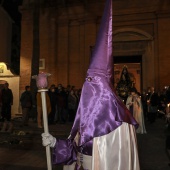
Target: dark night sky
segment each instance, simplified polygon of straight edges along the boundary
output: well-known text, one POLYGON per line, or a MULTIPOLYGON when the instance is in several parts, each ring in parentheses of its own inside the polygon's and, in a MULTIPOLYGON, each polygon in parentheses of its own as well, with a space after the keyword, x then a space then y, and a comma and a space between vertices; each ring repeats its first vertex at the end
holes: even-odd
POLYGON ((17 25, 20 25, 21 17, 21 15, 19 11, 18 6, 22 4, 22 0, 0 0, 0 4, 1 2, 3 7, 4 8, 15 22, 17 25))
POLYGON ((22 0, 0 0, 0 4, 9 15, 12 19, 14 22, 13 26, 12 27, 12 32, 11 49, 11 62, 10 67, 13 73, 20 75, 19 74, 20 70, 20 37, 21 31, 20 33, 21 23, 21 14, 18 9, 21 4, 22 6, 22 0))

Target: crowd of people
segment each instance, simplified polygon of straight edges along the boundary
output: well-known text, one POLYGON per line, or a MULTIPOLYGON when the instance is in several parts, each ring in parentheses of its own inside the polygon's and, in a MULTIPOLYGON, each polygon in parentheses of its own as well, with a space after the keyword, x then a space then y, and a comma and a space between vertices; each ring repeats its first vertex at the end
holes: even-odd
MULTIPOLYGON (((129 110, 139 125, 137 129, 136 128, 136 133, 141 134, 146 134, 147 132, 145 125, 146 121, 151 124, 155 122, 157 118, 164 118, 167 128, 170 128, 170 86, 166 86, 160 93, 155 91, 154 87, 148 87, 147 91, 140 93, 134 88, 130 88, 127 99, 125 100, 119 97, 129 110)), ((48 119, 48 124, 64 124, 68 122, 74 122, 81 94, 81 89, 75 89, 75 87, 69 85, 65 88, 62 84, 58 84, 56 87, 53 83, 48 90, 46 94, 47 109, 48 119)), ((37 124, 38 129, 43 127, 42 115, 42 107, 41 94, 37 92, 36 99, 36 106, 33 102, 33 99, 30 86, 25 86, 25 91, 21 94, 20 99, 20 103, 22 110, 22 122, 21 127, 29 125, 29 119, 34 119, 37 124)), ((13 124, 11 120, 11 108, 13 104, 13 95, 12 91, 9 87, 9 83, 5 83, 3 87, 0 91, 0 119, 2 123, 2 127, 0 127, 0 132, 13 132, 13 124)), ((170 159, 170 138, 169 134, 166 138, 166 152, 169 159, 170 159)))
MULTIPOLYGON (((81 93, 81 89, 76 89, 74 88, 76 87, 68 85, 65 89, 62 84, 58 84, 56 87, 53 83, 48 90, 47 95, 46 93, 47 111, 49 124, 53 124, 57 123, 64 124, 67 122, 73 122, 74 120, 79 101, 81 93)), ((26 126, 28 126, 29 122, 29 119, 34 119, 37 123, 38 128, 42 128, 43 127, 42 118, 42 107, 41 94, 37 92, 36 99, 36 103, 32 102, 34 101, 33 95, 32 95, 30 86, 25 86, 25 91, 21 94, 20 99, 20 103, 22 110, 22 122, 21 127, 26 126)), ((13 127, 13 125, 11 119, 11 108, 13 104, 13 95, 12 91, 9 87, 9 83, 5 83, 1 89, 0 92, 0 120, 2 123, 2 128, 0 128, 1 132, 11 132, 13 127)))
POLYGON ((49 100, 51 104, 51 111, 49 114, 48 119, 49 117, 49 122, 50 124, 57 123, 61 123, 63 124, 67 122, 67 121, 72 122, 74 121, 75 116, 80 98, 81 93, 81 89, 76 89, 74 88, 76 87, 68 85, 65 89, 62 84, 58 84, 57 88, 54 84, 52 85, 51 85, 48 92, 49 100))
MULTIPOLYGON (((170 88, 164 88, 160 93, 155 91, 154 87, 148 87, 148 90, 141 93, 137 92, 136 88, 132 88, 129 90, 129 94, 126 100, 122 100, 126 106, 130 111, 136 120, 139 124, 139 127, 136 132, 142 134, 146 133, 145 124, 146 119, 150 124, 154 123, 157 117, 167 116, 167 106, 170 101, 170 88)), ((75 117, 80 98, 81 94, 81 89, 76 90, 74 86, 72 86, 68 85, 66 88, 61 85, 63 84, 58 84, 56 87, 53 83, 48 90, 48 94, 46 99, 47 103, 47 108, 49 124, 52 124, 59 123, 63 124, 69 121, 69 122, 73 122, 75 117)), ((40 128, 42 127, 42 123, 38 123, 41 121, 41 117, 42 113, 40 115, 39 113, 43 110, 39 111, 42 106, 38 106, 41 104, 40 93, 37 93, 37 109, 38 117, 37 115, 38 127, 40 128)))
MULTIPOLYGON (((55 124, 57 123, 64 124, 67 122, 73 122, 74 120, 78 105, 81 93, 81 89, 78 90, 73 86, 68 85, 66 88, 61 84, 56 85, 52 84, 48 90, 46 96, 47 109, 48 119, 48 124, 55 124)), ((30 117, 34 118, 37 122, 38 129, 43 127, 42 118, 42 114, 43 110, 42 109, 42 105, 41 94, 37 92, 36 99, 36 103, 32 102, 33 97, 31 96, 30 87, 31 86, 26 86, 24 91, 21 96, 20 100, 22 108, 22 112, 23 116, 22 126, 27 126, 28 124, 29 117, 30 117), (35 112, 32 110, 36 110, 35 112), (29 113, 32 112, 31 114, 29 113), (33 116, 28 116, 31 115, 33 116)))
POLYGON ((151 124, 154 123, 156 118, 159 117, 167 116, 168 114, 167 108, 169 107, 170 99, 170 86, 166 87, 159 92, 156 92, 154 88, 154 87, 149 87, 147 93, 144 92, 141 96, 142 97, 142 101, 144 110, 145 116, 151 124))
POLYGON ((170 87, 166 86, 161 92, 156 92, 154 87, 148 87, 147 91, 142 91, 144 92, 140 94, 135 88, 131 88, 130 93, 125 103, 126 103, 127 108, 129 109, 139 124, 139 128, 137 129, 137 133, 146 133, 145 124, 145 120, 149 122, 151 124, 155 122, 156 118, 160 117, 164 117, 166 121, 167 126, 169 126, 169 121, 167 118, 169 114, 170 92, 170 87))
MULTIPOLYGON (((157 117, 166 117, 167 126, 169 126, 169 118, 168 118, 170 98, 170 87, 166 86, 161 92, 155 92, 154 87, 149 87, 147 91, 144 91, 140 94, 135 88, 131 88, 128 96, 126 100, 122 100, 126 106, 130 111, 136 120, 139 124, 139 127, 136 132, 142 134, 146 133, 145 125, 145 121, 149 121, 151 124, 154 123, 157 117)), ((73 122, 75 117, 80 98, 81 94, 81 89, 75 89, 75 87, 69 85, 65 87, 61 84, 56 85, 52 84, 48 90, 46 97, 47 107, 47 111, 49 124, 55 124, 57 123, 64 124, 67 122, 73 122)), ((21 106, 22 110, 22 126, 28 126, 29 118, 33 116, 37 124, 38 128, 43 128, 42 117, 42 106, 40 93, 37 93, 36 100, 36 105, 33 104, 32 99, 33 101, 30 86, 26 86, 25 91, 21 94, 20 101, 21 106), (36 111, 32 115, 32 107, 36 111)), ((3 126, 0 131, 11 131, 12 127, 11 118, 11 107, 13 103, 13 95, 8 83, 4 83, 4 88, 0 91, 1 121, 4 122, 3 126)))

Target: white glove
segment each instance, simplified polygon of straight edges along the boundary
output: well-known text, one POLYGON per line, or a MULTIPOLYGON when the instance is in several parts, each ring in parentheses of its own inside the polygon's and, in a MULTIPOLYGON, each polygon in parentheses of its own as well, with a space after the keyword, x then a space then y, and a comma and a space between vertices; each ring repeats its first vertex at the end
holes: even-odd
POLYGON ((48 146, 48 145, 53 148, 54 148, 54 147, 56 143, 56 138, 54 137, 50 134, 46 133, 42 133, 41 137, 42 135, 42 142, 43 146, 48 146))

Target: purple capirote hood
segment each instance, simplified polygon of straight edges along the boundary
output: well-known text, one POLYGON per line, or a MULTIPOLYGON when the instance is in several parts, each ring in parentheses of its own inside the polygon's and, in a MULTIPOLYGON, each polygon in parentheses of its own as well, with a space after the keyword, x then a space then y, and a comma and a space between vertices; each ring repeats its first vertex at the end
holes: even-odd
POLYGON ((122 124, 122 122, 126 122, 133 125, 137 127, 138 125, 134 118, 133 118, 128 110, 119 98, 118 98, 113 90, 110 80, 112 73, 113 68, 112 45, 112 0, 107 0, 105 7, 104 12, 99 30, 95 47, 93 51, 91 60, 87 74, 86 80, 83 86, 80 101, 77 112, 75 120, 71 132, 71 136, 74 137, 78 131, 80 133, 80 137, 79 146, 80 146, 91 140, 95 137, 101 136, 109 133, 114 130, 122 124))
POLYGON ((87 76, 82 89, 82 92, 78 108, 73 126, 70 134, 70 138, 65 141, 58 141, 55 147, 54 154, 54 158, 53 162, 57 164, 59 159, 66 164, 70 164, 76 160, 75 155, 76 149, 80 149, 83 154, 92 155, 92 142, 94 137, 98 137, 109 133, 113 131, 120 126, 125 122, 134 125, 135 127, 139 127, 137 123, 121 100, 117 97, 112 87, 110 79, 112 75, 113 64, 112 49, 112 0, 107 0, 98 35, 95 47, 93 51, 91 60, 89 68, 87 72, 87 76), (78 146, 74 147, 74 139, 77 133, 81 134, 80 135, 78 146))
POLYGON ((112 87, 111 83, 108 81, 108 77, 103 74, 99 73, 97 73, 89 72, 85 82, 82 89, 82 93, 75 120, 71 131, 71 136, 74 138, 78 131, 79 134, 80 132, 80 137, 79 146, 81 146, 90 141, 95 137, 101 136, 109 133, 113 131, 121 125, 123 121, 124 122, 134 125, 137 129, 138 125, 138 124, 129 111, 123 103, 117 96, 113 90, 112 87))

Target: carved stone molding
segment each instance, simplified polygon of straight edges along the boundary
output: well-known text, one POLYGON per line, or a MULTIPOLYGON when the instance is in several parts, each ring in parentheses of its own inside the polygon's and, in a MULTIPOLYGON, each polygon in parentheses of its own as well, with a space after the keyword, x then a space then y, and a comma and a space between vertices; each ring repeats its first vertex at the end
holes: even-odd
POLYGON ((138 41, 153 40, 153 37, 149 34, 146 32, 145 31, 134 28, 121 28, 123 29, 119 29, 113 32, 113 38, 114 42, 118 42, 131 41, 138 41))
POLYGON ((130 51, 134 50, 141 51, 145 50, 147 43, 146 41, 134 41, 132 42, 117 42, 113 43, 113 47, 114 51, 130 51))

